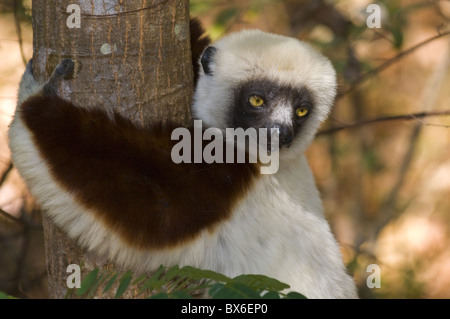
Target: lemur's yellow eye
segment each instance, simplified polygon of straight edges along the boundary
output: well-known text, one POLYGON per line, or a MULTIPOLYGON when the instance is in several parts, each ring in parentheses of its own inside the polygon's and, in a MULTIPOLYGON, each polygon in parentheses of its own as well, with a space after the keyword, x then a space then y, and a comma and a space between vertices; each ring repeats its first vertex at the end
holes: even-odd
POLYGON ((295 112, 298 117, 303 117, 307 115, 309 111, 310 110, 306 107, 300 107, 296 109, 295 112))
POLYGON ((249 102, 252 106, 257 107, 259 107, 263 105, 264 103, 264 99, 259 96, 255 95, 254 95, 249 98, 249 102))

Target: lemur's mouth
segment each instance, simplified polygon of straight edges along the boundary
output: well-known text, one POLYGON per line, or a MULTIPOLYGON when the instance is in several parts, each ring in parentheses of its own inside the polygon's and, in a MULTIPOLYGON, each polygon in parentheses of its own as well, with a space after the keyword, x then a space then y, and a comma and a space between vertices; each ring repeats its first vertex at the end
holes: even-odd
POLYGON ((283 149, 288 149, 292 144, 294 137, 294 129, 290 126, 282 125, 278 125, 274 128, 268 129, 267 147, 268 151, 275 151, 283 149))

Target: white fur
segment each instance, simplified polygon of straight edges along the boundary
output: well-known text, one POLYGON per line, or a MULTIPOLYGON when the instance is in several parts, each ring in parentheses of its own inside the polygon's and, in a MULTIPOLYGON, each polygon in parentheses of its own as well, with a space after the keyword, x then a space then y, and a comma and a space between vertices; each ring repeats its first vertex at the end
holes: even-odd
MULTIPOLYGON (((52 176, 46 163, 33 142, 33 138, 20 118, 20 103, 40 89, 33 79, 29 71, 24 74, 19 95, 19 104, 9 132, 10 144, 14 162, 33 194, 58 225, 64 229, 83 246, 123 265, 141 270, 154 270, 160 265, 188 265, 217 271, 229 276, 234 276, 245 273, 265 274, 290 284, 292 290, 301 292, 310 298, 357 298, 355 283, 346 273, 337 244, 323 215, 321 201, 303 151, 308 142, 298 144, 290 156, 283 155, 278 174, 260 176, 248 197, 239 203, 231 218, 217 226, 214 232, 206 230, 190 242, 172 249, 145 251, 133 249, 119 238, 112 229, 108 228, 58 184, 52 176)), ((311 140, 320 121, 328 112, 335 89, 334 72, 327 61, 309 47, 294 40, 270 35, 275 42, 267 41, 266 35, 255 31, 232 35, 216 44, 222 57, 215 66, 213 79, 203 74, 200 79, 200 90, 196 95, 195 111, 198 116, 209 124, 221 126, 223 113, 217 107, 226 108, 227 92, 236 80, 241 80, 246 77, 267 75, 281 81, 311 86, 323 109, 311 125, 311 131, 306 138, 311 140), (303 66, 292 64, 291 57, 302 57, 303 66), (270 61, 278 61, 272 70, 270 61), (247 44, 239 46, 244 38, 247 44)))
POLYGON ((31 61, 27 64, 25 73, 22 77, 19 85, 19 89, 17 105, 21 105, 27 98, 34 95, 39 94, 43 87, 39 85, 34 78, 32 74, 32 65, 31 61))
MULTIPOLYGON (((302 153, 311 142, 320 123, 328 116, 336 94, 336 73, 329 60, 315 50, 308 44, 293 38, 274 34, 266 33, 259 30, 245 30, 240 32, 232 33, 212 45, 218 49, 211 67, 213 76, 207 76, 202 73, 197 84, 192 110, 195 118, 202 119, 207 125, 220 128, 226 127, 228 106, 233 102, 232 89, 242 83, 254 79, 265 79, 298 88, 305 87, 313 93, 315 111, 308 119, 302 138, 294 141, 296 145, 294 149, 302 153)), ((291 155, 297 156, 298 154, 291 151, 291 155)))
POLYGON ((275 111, 271 114, 271 116, 269 120, 271 123, 277 123, 283 125, 291 126, 293 125, 292 120, 292 105, 289 103, 281 103, 275 107, 274 108, 275 111))

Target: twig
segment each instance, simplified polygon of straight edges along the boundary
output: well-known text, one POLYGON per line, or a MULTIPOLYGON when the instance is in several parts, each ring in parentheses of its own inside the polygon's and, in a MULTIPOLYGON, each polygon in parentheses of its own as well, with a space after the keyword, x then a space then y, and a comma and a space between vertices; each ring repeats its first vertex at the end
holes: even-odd
POLYGON ((431 123, 427 123, 416 117, 412 114, 409 114, 422 125, 425 126, 432 126, 437 127, 450 128, 450 125, 436 124, 431 123))
MULTIPOLYGON (((381 122, 400 120, 412 120, 426 117, 435 116, 441 116, 450 115, 450 109, 445 111, 427 112, 413 113, 401 115, 380 117, 378 118, 364 120, 351 124, 333 127, 329 129, 322 130, 317 133, 317 136, 322 135, 329 134, 346 129, 354 128, 370 124, 381 122)), ((443 127, 448 127, 447 125, 443 127)))
POLYGON ((450 31, 445 31, 447 32, 440 33, 428 39, 423 41, 416 45, 406 50, 401 52, 392 58, 391 58, 374 69, 366 73, 358 78, 353 82, 351 87, 338 94, 337 99, 339 99, 351 92, 355 90, 357 86, 367 79, 381 72, 402 58, 418 49, 419 48, 437 39, 441 38, 445 36, 450 35, 450 31))

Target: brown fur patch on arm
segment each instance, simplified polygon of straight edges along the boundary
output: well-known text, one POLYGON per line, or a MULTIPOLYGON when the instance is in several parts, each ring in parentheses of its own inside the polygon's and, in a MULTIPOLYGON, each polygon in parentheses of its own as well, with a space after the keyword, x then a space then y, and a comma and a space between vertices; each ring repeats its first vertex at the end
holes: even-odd
POLYGON ((118 114, 113 121, 103 111, 81 109, 58 97, 43 97, 37 96, 28 100, 22 105, 21 118, 32 133, 36 145, 50 170, 53 177, 63 189, 73 194, 77 201, 105 225, 118 233, 122 240, 137 248, 144 249, 168 247, 192 239, 203 230, 213 227, 230 216, 235 204, 244 196, 259 172, 257 164, 205 164, 175 164, 171 158, 171 149, 177 142, 170 139, 172 131, 177 125, 156 125, 146 128, 139 128, 118 114))

